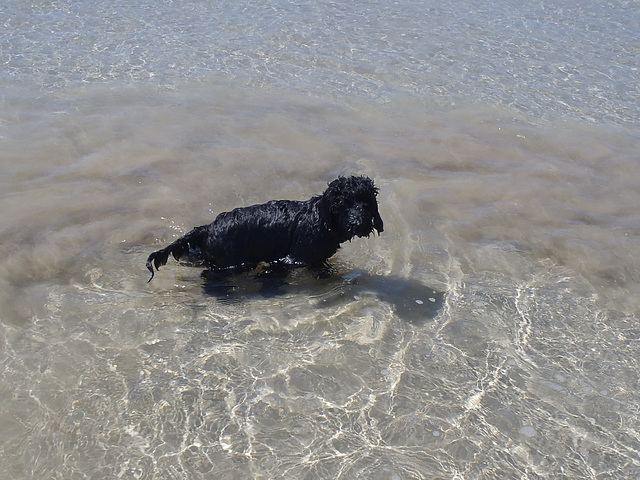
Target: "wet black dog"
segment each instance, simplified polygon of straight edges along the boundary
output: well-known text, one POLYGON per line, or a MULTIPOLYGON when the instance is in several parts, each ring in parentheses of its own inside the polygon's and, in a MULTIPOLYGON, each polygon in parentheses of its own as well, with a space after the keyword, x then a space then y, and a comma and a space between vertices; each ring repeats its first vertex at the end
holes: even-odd
POLYGON ((276 263, 288 266, 300 266, 319 267, 336 252, 340 244, 355 237, 369 236, 375 230, 379 233, 383 231, 383 222, 379 214, 376 198, 378 191, 371 179, 364 176, 340 177, 331 182, 325 192, 306 201, 278 200, 221 213, 211 224, 197 227, 165 248, 150 254, 145 265, 151 272, 150 282, 154 275, 153 265, 157 269, 166 264, 171 253, 177 261, 191 249, 199 249, 208 267, 213 270, 250 270, 262 262, 276 263))

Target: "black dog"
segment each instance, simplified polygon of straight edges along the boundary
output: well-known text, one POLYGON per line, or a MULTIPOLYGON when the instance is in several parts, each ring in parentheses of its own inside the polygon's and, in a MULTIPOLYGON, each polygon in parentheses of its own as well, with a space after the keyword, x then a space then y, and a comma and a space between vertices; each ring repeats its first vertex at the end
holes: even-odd
POLYGON ((151 254, 145 262, 153 280, 154 273, 153 266, 157 269, 166 264, 170 253, 177 261, 191 249, 199 249, 208 267, 216 271, 233 269, 248 270, 254 268, 261 262, 274 262, 289 266, 321 267, 324 262, 336 252, 340 244, 355 237, 369 236, 375 230, 380 234, 383 230, 383 222, 379 214, 376 198, 378 191, 371 179, 364 176, 340 177, 331 182, 325 192, 306 201, 278 200, 221 213, 211 224, 197 227, 165 248, 151 254))

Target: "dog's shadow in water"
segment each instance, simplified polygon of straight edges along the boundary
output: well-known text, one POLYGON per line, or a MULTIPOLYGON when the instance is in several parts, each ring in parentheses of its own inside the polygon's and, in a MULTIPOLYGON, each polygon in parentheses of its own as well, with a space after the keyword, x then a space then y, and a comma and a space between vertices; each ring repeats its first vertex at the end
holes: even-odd
POLYGON ((361 270, 356 270, 343 274, 333 274, 323 278, 317 278, 306 269, 296 269, 288 274, 280 272, 246 273, 223 277, 203 272, 204 283, 203 288, 205 293, 215 297, 222 303, 234 303, 249 301, 253 298, 274 298, 298 295, 305 295, 316 308, 329 308, 368 298, 374 298, 390 304, 399 318, 413 323, 417 323, 433 319, 442 308, 445 293, 429 287, 414 279, 395 276, 372 275, 361 270))

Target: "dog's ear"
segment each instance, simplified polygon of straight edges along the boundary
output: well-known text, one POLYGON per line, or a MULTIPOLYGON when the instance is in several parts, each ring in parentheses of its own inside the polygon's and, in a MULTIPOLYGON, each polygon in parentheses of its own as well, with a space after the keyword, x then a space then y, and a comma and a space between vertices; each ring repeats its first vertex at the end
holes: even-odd
POLYGON ((372 180, 365 176, 367 183, 368 181, 369 188, 373 193, 373 208, 374 212, 373 219, 373 224, 376 231, 380 234, 383 230, 383 221, 379 213, 377 200, 376 198, 378 194, 378 188, 374 184, 372 180))
POLYGON ((378 233, 379 234, 384 231, 383 230, 383 222, 376 205, 376 209, 374 213, 373 223, 374 227, 378 233))

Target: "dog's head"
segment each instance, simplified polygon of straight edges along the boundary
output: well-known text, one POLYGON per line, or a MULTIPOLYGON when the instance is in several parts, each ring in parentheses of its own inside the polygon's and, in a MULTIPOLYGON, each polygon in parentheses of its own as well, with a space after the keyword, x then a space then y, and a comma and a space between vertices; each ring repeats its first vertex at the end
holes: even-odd
POLYGON ((383 230, 383 222, 378 211, 378 206, 376 198, 378 190, 371 179, 365 176, 356 176, 346 177, 342 176, 330 183, 327 189, 322 196, 323 201, 331 219, 332 228, 338 231, 343 241, 348 240, 356 236, 360 237, 369 236, 375 230, 380 234, 383 230))

